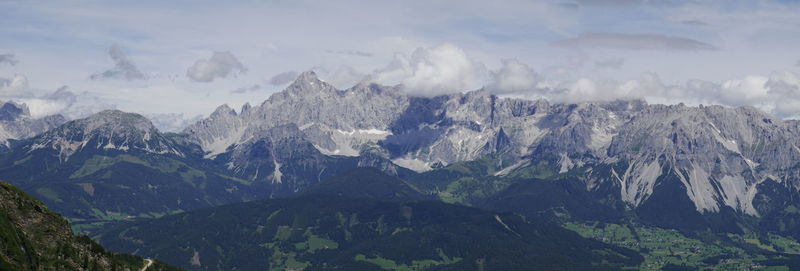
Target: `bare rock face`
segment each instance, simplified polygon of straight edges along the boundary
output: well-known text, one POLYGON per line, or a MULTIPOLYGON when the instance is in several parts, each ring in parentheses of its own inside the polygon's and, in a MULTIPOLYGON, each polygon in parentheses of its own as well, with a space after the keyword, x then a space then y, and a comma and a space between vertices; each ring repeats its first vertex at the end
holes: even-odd
POLYGON ((395 165, 417 171, 424 171, 449 164, 492 156, 503 160, 497 167, 511 169, 528 160, 549 160, 561 174, 576 168, 587 168, 586 188, 590 190, 608 183, 619 190, 619 196, 632 207, 638 207, 653 194, 658 182, 670 176, 679 180, 698 212, 718 212, 723 206, 754 216, 760 215, 753 201, 759 184, 767 180, 776 181, 796 190, 800 188, 797 164, 800 158, 800 122, 778 120, 752 107, 730 108, 718 106, 650 105, 641 100, 568 104, 552 104, 544 100, 533 101, 498 97, 482 90, 428 98, 408 96, 398 88, 362 83, 346 90, 339 90, 317 78, 313 72, 306 72, 283 91, 275 94, 258 106, 246 106, 238 113, 226 106, 221 106, 209 117, 184 130, 189 139, 202 147, 209 159, 217 157, 247 178, 284 182, 288 175, 277 170, 305 153, 316 162, 324 157, 362 157, 361 164, 377 164, 389 171, 397 169, 395 165), (275 127, 292 127, 291 140, 275 136, 275 127), (253 157, 254 149, 263 147, 270 150, 261 162, 253 157), (290 155, 288 146, 303 150, 290 155), (276 155, 278 145, 288 153, 276 155))
POLYGON ((226 105, 222 105, 217 108, 208 118, 200 121, 186 128, 183 132, 191 135, 192 140, 201 146, 206 153, 206 157, 213 157, 219 154, 226 152, 227 148, 235 144, 243 142, 244 134, 246 128, 244 120, 232 109, 226 105))
POLYGON ((62 115, 54 115, 36 119, 32 118, 28 107, 24 104, 20 104, 13 102, 6 102, 0 105, 0 143, 4 148, 8 148, 11 144, 10 140, 19 140, 35 136, 62 124, 67 121, 62 115))
POLYGON ((687 190, 687 194, 699 212, 717 212, 723 205, 754 216, 759 215, 753 203, 758 184, 768 179, 780 182, 789 181, 790 186, 797 188, 797 172, 794 168, 800 156, 797 146, 798 137, 791 124, 775 119, 756 109, 748 107, 726 108, 719 106, 689 107, 681 105, 668 106, 653 105, 638 114, 621 128, 620 134, 615 137, 609 149, 609 156, 630 162, 626 172, 612 172, 623 187, 623 198, 635 206, 651 195, 659 177, 669 174, 676 176, 687 190))
POLYGON ((282 125, 292 124, 309 133, 309 140, 326 154, 337 155, 356 156, 360 153, 356 146, 372 139, 381 139, 390 133, 386 130, 397 116, 408 104, 407 97, 396 89, 367 84, 362 84, 347 90, 338 90, 329 84, 319 80, 314 72, 305 72, 299 76, 297 80, 283 91, 273 95, 259 106, 247 106, 238 114, 226 106, 220 107, 209 118, 189 127, 184 131, 208 153, 208 157, 213 157, 226 151, 229 146, 236 145, 259 136, 260 131, 282 125))

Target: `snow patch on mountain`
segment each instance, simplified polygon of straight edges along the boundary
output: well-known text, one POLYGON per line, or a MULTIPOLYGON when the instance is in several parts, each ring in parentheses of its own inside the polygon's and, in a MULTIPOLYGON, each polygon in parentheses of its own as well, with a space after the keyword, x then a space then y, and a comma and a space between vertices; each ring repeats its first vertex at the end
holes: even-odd
POLYGON ((611 142, 616 133, 610 132, 609 129, 614 127, 602 128, 595 125, 592 129, 592 133, 590 137, 590 142, 586 145, 591 149, 596 151, 600 151, 606 148, 611 142))
POLYGON ((721 131, 719 130, 714 126, 714 132, 713 134, 716 141, 723 145, 724 148, 732 152, 739 154, 741 154, 741 152, 737 143, 736 140, 724 138, 721 134, 721 131))
POLYGON ((226 152, 228 148, 233 145, 241 142, 245 132, 245 127, 238 127, 225 136, 220 136, 214 137, 210 140, 201 142, 201 147, 206 153, 203 157, 207 159, 212 159, 218 155, 226 152))
POLYGON ((416 172, 424 172, 432 170, 429 164, 424 161, 417 159, 405 157, 401 158, 397 158, 390 160, 395 164, 402 167, 412 170, 416 172))
POLYGON ((568 172, 568 171, 576 166, 566 153, 562 153, 560 154, 559 163, 560 167, 559 172, 559 174, 568 172))
MULTIPOLYGON (((305 125, 305 128, 310 128, 315 127, 327 132, 328 136, 325 140, 330 140, 333 144, 328 144, 327 147, 322 144, 314 144, 314 147, 324 154, 329 155, 334 155, 354 157, 361 155, 361 147, 365 144, 375 144, 393 134, 389 131, 372 128, 370 129, 356 129, 350 130, 332 129, 319 125, 305 125)), ((311 141, 314 142, 315 138, 311 138, 311 141)))
POLYGON ((337 130, 338 132, 348 136, 356 137, 360 137, 363 138, 370 135, 374 135, 379 136, 381 140, 387 136, 393 134, 389 131, 376 129, 372 128, 373 129, 357 129, 349 131, 337 130))
POLYGON ((275 159, 273 159, 274 167, 274 171, 272 175, 274 184, 275 183, 279 183, 278 184, 282 183, 282 177, 283 175, 281 171, 280 172, 281 164, 275 159))

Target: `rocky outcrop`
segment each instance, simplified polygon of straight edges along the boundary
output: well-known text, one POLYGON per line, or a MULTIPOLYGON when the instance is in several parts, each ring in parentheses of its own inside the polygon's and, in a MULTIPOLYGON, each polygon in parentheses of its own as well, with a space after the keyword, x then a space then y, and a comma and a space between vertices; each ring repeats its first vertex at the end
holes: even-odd
POLYGON ((66 219, 51 211, 40 202, 5 182, 0 182, 0 238, 3 242, 4 249, 0 251, 0 269, 7 270, 139 270, 148 265, 148 270, 178 270, 162 263, 150 260, 146 261, 138 257, 105 251, 102 247, 86 236, 78 237, 73 234, 66 219))

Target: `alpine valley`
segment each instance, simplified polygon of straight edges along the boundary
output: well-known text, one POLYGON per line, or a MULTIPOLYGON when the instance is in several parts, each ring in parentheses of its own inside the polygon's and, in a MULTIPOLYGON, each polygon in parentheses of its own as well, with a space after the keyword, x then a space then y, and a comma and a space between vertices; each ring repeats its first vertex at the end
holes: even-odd
POLYGON ((5 140, 0 158, 0 178, 41 200, 45 205, 69 219, 75 231, 88 234, 112 250, 131 253, 191 270, 331 270, 600 270, 604 269, 681 270, 732 270, 753 269, 786 270, 800 268, 800 134, 800 121, 778 119, 751 107, 660 105, 637 100, 567 104, 499 97, 483 90, 432 97, 409 96, 399 87, 364 82, 342 91, 319 79, 314 72, 304 72, 285 89, 255 107, 247 104, 237 111, 225 105, 179 133, 162 133, 142 115, 111 110, 68 122, 60 116, 33 119, 23 104, 7 103, 0 107, 0 139, 5 140))

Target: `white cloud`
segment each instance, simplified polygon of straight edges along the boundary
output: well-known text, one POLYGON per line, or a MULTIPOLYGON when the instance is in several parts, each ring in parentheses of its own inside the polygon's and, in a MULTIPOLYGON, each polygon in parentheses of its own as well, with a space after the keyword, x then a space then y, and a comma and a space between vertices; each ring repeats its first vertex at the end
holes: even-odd
POLYGON ((565 82, 558 88, 553 91, 548 92, 549 99, 558 102, 570 102, 609 101, 619 99, 627 99, 640 98, 642 93, 636 93, 634 88, 631 84, 631 82, 619 83, 613 81, 603 80, 593 80, 589 78, 580 78, 571 82, 565 82))
POLYGON ((142 80, 148 78, 145 74, 141 72, 133 61, 128 58, 127 54, 121 46, 114 44, 109 48, 108 52, 109 56, 115 64, 114 67, 103 72, 94 74, 89 77, 93 80, 112 78, 114 79, 137 80, 142 80))
POLYGON ((760 101, 767 98, 770 91, 766 84, 771 78, 760 76, 748 76, 742 79, 730 80, 722 83, 720 87, 723 93, 719 93, 717 98, 724 103, 734 105, 746 105, 756 101, 760 101))
POLYGON ((14 97, 30 95, 27 91, 29 87, 28 79, 25 76, 17 74, 12 78, 0 78, 0 97, 14 97))
POLYGON ((54 92, 39 96, 31 96, 15 99, 27 105, 33 118, 38 118, 56 114, 60 114, 64 113, 76 102, 78 98, 75 94, 68 90, 68 87, 64 86, 54 91, 54 92))
POLYGON ((679 96, 669 97, 676 101, 687 101, 697 103, 718 104, 730 106, 754 106, 779 118, 796 118, 800 117, 800 93, 800 74, 786 71, 773 73, 768 76, 746 76, 742 78, 729 80, 719 83, 697 80, 692 80, 681 86, 671 86, 670 88, 678 90, 679 96))
POLYGON ((590 6, 591 5, 628 5, 641 4, 645 2, 646 1, 638 0, 577 0, 577 4, 590 6))
MULTIPOLYGON (((663 5, 595 5, 579 0, 533 1, 513 1, 492 6, 480 1, 446 1, 422 4, 362 2, 345 4, 300 1, 289 4, 278 1, 229 3, 223 6, 198 3, 194 5, 162 5, 134 4, 121 8, 116 4, 77 5, 64 3, 37 5, 25 1, 4 3, 12 12, 0 13, 10 23, 0 30, 1 53, 13 53, 23 61, 15 66, 0 64, 0 71, 14 70, 1 76, 12 78, 13 72, 22 73, 51 89, 66 84, 112 101, 125 110, 160 113, 164 110, 173 110, 191 115, 208 113, 219 103, 260 102, 270 90, 263 91, 233 95, 228 92, 247 85, 241 82, 260 83, 263 77, 289 70, 299 71, 317 64, 332 67, 347 65, 367 72, 383 68, 396 52, 408 53, 402 57, 410 63, 413 49, 450 41, 467 50, 470 57, 497 69, 497 59, 514 58, 526 63, 540 75, 535 94, 568 100, 571 93, 590 93, 592 98, 618 97, 614 93, 633 93, 631 98, 648 95, 672 102, 679 99, 708 100, 731 103, 730 99, 705 94, 695 97, 689 94, 692 88, 704 88, 703 93, 719 93, 709 88, 721 88, 721 83, 701 82, 684 83, 689 77, 718 82, 744 74, 768 74, 778 68, 795 64, 800 20, 798 5, 773 1, 694 1, 684 4, 679 1, 644 1, 663 5), (639 36, 581 42, 581 48, 635 48, 643 50, 618 50, 610 53, 626 60, 619 70, 598 69, 607 50, 566 50, 551 46, 548 41, 562 38, 581 38, 580 32, 657 33, 669 37, 686 37, 725 49, 682 56, 684 49, 659 50, 673 46, 664 39, 649 39, 639 36), (195 84, 184 78, 187 68, 198 59, 211 57, 211 51, 198 56, 194 48, 225 48, 247 63, 248 73, 235 80, 216 80, 211 84, 195 84), (109 69, 115 78, 126 79, 124 69, 114 67, 118 64, 96 56, 95 44, 112 44, 116 42, 136 48, 127 59, 134 61, 138 72, 146 71, 147 81, 87 80, 87 75, 109 69), (577 54, 586 54, 587 62, 576 71, 566 68, 568 75, 558 79, 548 69, 577 54), (659 81, 658 92, 645 79, 636 77, 643 71, 657 72, 669 85, 659 81), (178 80, 165 80, 162 76, 180 74, 178 80), (578 9, 567 9, 557 6, 562 1, 578 9), (610 84, 600 76, 611 77, 619 82, 610 84), (53 44, 70 45, 53 50, 53 44), (153 101, 152 96, 169 97, 153 101)), ((411 80, 424 77, 421 68, 400 65, 398 77, 381 76, 390 83, 455 86, 412 92, 421 95, 470 90, 485 84, 483 79, 468 79, 474 86, 455 80, 411 80)), ((482 72, 477 77, 493 78, 498 75, 482 72)), ((627 0, 601 0, 602 4, 627 0)), ((697 47, 697 43, 689 42, 689 48, 697 47)), ((500 87, 514 89, 513 84, 500 87)), ((783 106, 781 112, 792 111, 783 106)))
POLYGON ((38 118, 61 113, 65 111, 70 105, 60 101, 46 99, 36 98, 26 98, 18 100, 25 104, 29 107, 32 118, 38 118))
POLYGON ((298 75, 298 73, 294 71, 286 71, 288 72, 284 72, 277 74, 270 78, 269 83, 270 84, 276 86, 283 85, 292 82, 298 75))
POLYGON ((366 75, 358 71, 354 68, 346 65, 341 65, 329 73, 326 69, 317 69, 321 72, 318 73, 321 79, 340 89, 345 89, 349 88, 362 81, 366 79, 366 75))
POLYGON ((685 37, 671 36, 659 34, 631 34, 617 33, 595 32, 581 33, 578 37, 554 41, 553 45, 561 47, 572 48, 604 48, 634 50, 685 50, 689 51, 706 50, 719 50, 716 46, 703 42, 685 37))
POLYGON ((160 114, 144 114, 153 124, 159 131, 164 132, 179 132, 188 126, 197 122, 203 119, 203 115, 199 115, 192 117, 187 117, 182 113, 164 113, 160 114))
POLYGON ((242 87, 237 88, 230 91, 231 94, 242 94, 244 93, 257 91, 263 88, 262 87, 262 86, 258 84, 254 84, 254 85, 242 87))
POLYGON ((388 66, 375 72, 372 76, 372 80, 384 84, 402 84, 405 91, 412 95, 427 96, 432 96, 474 89, 481 87, 486 77, 486 69, 483 64, 470 58, 463 49, 449 43, 445 43, 431 48, 418 48, 409 56, 402 54, 396 54, 394 59, 388 66))
POLYGON ((371 53, 358 50, 326 50, 327 53, 334 54, 350 56, 368 57, 372 57, 374 55, 371 53))
POLYGON ((247 69, 231 52, 217 52, 215 51, 209 59, 201 59, 196 61, 187 71, 187 77, 196 82, 211 82, 218 78, 225 78, 230 75, 245 73, 247 69))
POLYGON ((797 73, 785 72, 772 74, 764 85, 767 90, 767 95, 772 98, 775 102, 773 113, 780 117, 796 118, 800 118, 800 77, 797 73))
POLYGON ((564 82, 553 88, 537 88, 524 92, 514 92, 511 96, 527 98, 546 98, 552 101, 569 103, 643 98, 652 103, 674 104, 679 103, 696 104, 715 104, 729 106, 753 106, 780 118, 800 118, 800 74, 786 71, 774 73, 768 76, 748 76, 738 79, 727 80, 719 83, 701 80, 690 80, 682 84, 669 85, 663 83, 657 74, 651 73, 643 74, 639 79, 620 82, 611 80, 596 80, 585 78, 564 82))
POLYGON ((82 93, 77 95, 77 99, 75 103, 66 108, 61 112, 57 112, 63 115, 69 119, 74 119, 83 118, 95 113, 105 110, 114 109, 118 109, 116 104, 110 102, 106 100, 96 97, 92 96, 87 93, 82 93))
POLYGON ((486 89, 496 93, 510 93, 528 91, 532 91, 536 88, 540 76, 531 68, 527 65, 515 59, 503 59, 501 69, 490 72, 491 76, 491 80, 486 89))
MULTIPOLYGON (((631 80, 617 80, 582 76, 575 78, 558 74, 553 77, 541 75, 528 65, 516 59, 503 59, 500 68, 487 72, 482 63, 471 60, 463 50, 451 45, 443 45, 426 49, 418 49, 409 57, 400 54, 385 68, 372 75, 372 80, 385 84, 401 83, 411 95, 429 96, 476 89, 482 86, 488 91, 503 96, 530 99, 544 98, 557 103, 572 103, 637 99, 645 99, 652 103, 661 103, 716 104, 730 106, 754 106, 781 118, 800 117, 800 78, 797 73, 788 72, 774 73, 769 76, 746 76, 742 78, 716 82, 701 80, 689 80, 682 84, 668 84, 663 82, 659 74, 651 72, 641 74, 638 78, 631 80)), ((620 68, 626 61, 622 58, 611 58, 595 61, 595 68, 620 68)))
POLYGON ((600 60, 594 62, 594 65, 596 69, 606 69, 604 68, 611 69, 620 70, 623 66, 625 62, 625 59, 620 57, 616 57, 618 58, 612 58, 600 60))
POLYGON ((10 79, 0 78, 0 98, 19 102, 27 105, 31 114, 35 118, 60 113, 71 106, 76 100, 73 93, 69 92, 66 86, 60 88, 54 92, 37 96, 30 87, 27 77, 20 75, 16 75, 10 79))
POLYGON ((13 66, 15 65, 19 62, 16 58, 14 54, 5 53, 7 54, 0 54, 0 65, 5 63, 10 65, 13 66))
POLYGON ((60 114, 70 119, 80 118, 102 110, 115 108, 115 106, 102 99, 85 92, 78 94, 73 93, 67 86, 63 86, 54 91, 50 92, 45 90, 30 88, 27 77, 21 75, 16 75, 11 79, 0 78, 0 99, 14 101, 25 104, 29 109, 30 113, 33 118, 38 118, 56 114, 60 114))

